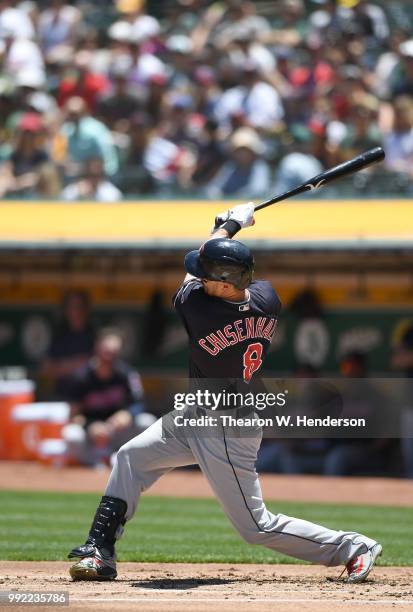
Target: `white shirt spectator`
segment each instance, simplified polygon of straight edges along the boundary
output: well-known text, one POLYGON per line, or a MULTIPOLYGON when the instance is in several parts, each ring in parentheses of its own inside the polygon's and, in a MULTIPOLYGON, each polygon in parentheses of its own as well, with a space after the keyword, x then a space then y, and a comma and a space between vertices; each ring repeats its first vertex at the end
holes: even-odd
MULTIPOLYGON (((366 3, 361 11, 371 20, 374 38, 381 40, 386 40, 389 35, 389 26, 385 11, 378 4, 366 3)), ((343 15, 344 19, 350 14, 355 21, 360 20, 360 15, 353 9, 348 9, 341 7, 339 9, 339 13, 343 15)))
POLYGON ((241 48, 236 48, 229 51, 228 55, 231 63, 238 67, 241 67, 249 60, 255 63, 262 73, 267 73, 276 69, 276 61, 274 55, 265 46, 258 43, 252 43, 248 49, 247 53, 244 53, 241 48))
POLYGON ((0 32, 8 31, 13 38, 30 39, 35 38, 35 31, 31 20, 27 13, 21 9, 9 7, 0 12, 0 32))
POLYGON ((153 75, 163 75, 167 76, 167 69, 165 64, 157 57, 149 53, 142 53, 139 57, 135 66, 131 71, 130 77, 132 81, 140 85, 146 84, 153 75))
MULTIPOLYGON (((20 71, 25 70, 44 71, 44 62, 39 48, 35 42, 27 39, 16 39, 12 42, 4 61, 3 66, 5 71, 9 74, 15 77, 20 71)), ((5 53, 5 45, 4 41, 0 41, 0 54, 5 53)))
POLYGON ((398 55, 392 51, 387 51, 380 55, 380 56, 375 67, 374 73, 375 79, 374 88, 376 95, 383 98, 387 98, 391 92, 391 76, 399 61, 398 55))
POLYGON ((306 181, 311 177, 315 176, 323 171, 323 167, 320 161, 312 155, 299 152, 294 152, 286 155, 280 162, 277 169, 276 183, 274 189, 274 193, 281 193, 294 188, 306 181))
POLYGON ((383 146, 386 153, 385 164, 388 169, 401 172, 405 172, 411 174, 413 161, 413 128, 408 131, 405 131, 401 133, 395 132, 391 132, 385 136, 383 146))
POLYGON ((257 128, 270 129, 280 121, 284 115, 284 111, 281 99, 275 88, 265 82, 261 81, 254 84, 250 90, 242 86, 238 86, 225 91, 218 102, 215 111, 216 118, 220 123, 224 124, 228 123, 232 114, 244 112, 252 126, 257 128))
MULTIPOLYGON (((98 185, 95 191, 87 194, 87 199, 102 202, 114 202, 122 200, 122 192, 117 187, 107 180, 102 180, 98 185)), ((85 195, 82 188, 83 180, 69 185, 62 190, 61 197, 63 200, 70 201, 85 200, 85 195)))
POLYGON ((179 163, 179 159, 181 155, 181 149, 175 144, 169 140, 160 136, 154 136, 148 144, 144 154, 144 166, 155 179, 161 182, 171 182, 174 180, 179 163))
POLYGON ((132 36, 137 42, 141 42, 149 38, 156 36, 160 33, 161 29, 160 25, 157 19, 153 16, 144 14, 137 17, 132 26, 132 36))

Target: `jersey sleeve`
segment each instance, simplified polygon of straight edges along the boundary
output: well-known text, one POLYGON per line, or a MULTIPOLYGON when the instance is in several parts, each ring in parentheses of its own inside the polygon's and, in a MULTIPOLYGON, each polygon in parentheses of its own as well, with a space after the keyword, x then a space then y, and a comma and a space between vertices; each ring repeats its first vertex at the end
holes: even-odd
POLYGON ((175 294, 173 298, 173 305, 175 309, 179 312, 188 307, 194 300, 195 292, 203 291, 203 287, 201 282, 197 279, 193 278, 191 280, 184 282, 175 294))
POLYGON ((266 314, 274 317, 278 317, 281 311, 282 305, 278 295, 269 281, 257 281, 251 285, 249 289, 254 295, 255 302, 259 305, 260 309, 266 314))
POLYGON ((192 315, 197 313, 199 309, 199 298, 203 289, 202 283, 197 279, 191 279, 183 284, 174 296, 173 301, 174 307, 181 319, 189 337, 192 337, 192 326, 191 322, 195 318, 192 315))

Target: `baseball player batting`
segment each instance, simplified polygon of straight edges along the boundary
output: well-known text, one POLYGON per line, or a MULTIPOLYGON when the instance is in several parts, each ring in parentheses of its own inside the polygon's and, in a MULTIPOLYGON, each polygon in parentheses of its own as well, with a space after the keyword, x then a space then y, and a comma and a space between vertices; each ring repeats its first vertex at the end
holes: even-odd
MULTIPOLYGON (((205 436, 195 428, 185 435, 167 415, 119 449, 104 495, 96 511, 86 542, 69 553, 69 558, 78 558, 69 571, 74 580, 111 580, 117 577, 115 543, 123 531, 124 524, 134 516, 141 493, 146 490, 164 474, 176 467, 197 463, 208 480, 223 509, 236 530, 248 543, 261 545, 299 559, 328 566, 344 566, 347 571, 347 581, 353 583, 365 581, 382 549, 381 545, 367 536, 352 531, 337 531, 303 520, 280 514, 272 514, 265 506, 255 465, 262 434, 258 427, 247 437, 234 437, 222 426, 221 435, 205 436)), ((242 243, 232 239, 237 232, 254 224, 254 204, 239 205, 217 217, 212 235, 198 250, 188 253, 185 258, 186 278, 174 297, 174 305, 187 331, 190 351, 189 375, 192 382, 207 383, 206 379, 240 379, 249 384, 258 378, 269 348, 281 307, 280 301, 269 281, 253 280, 254 261, 250 250, 242 243)))

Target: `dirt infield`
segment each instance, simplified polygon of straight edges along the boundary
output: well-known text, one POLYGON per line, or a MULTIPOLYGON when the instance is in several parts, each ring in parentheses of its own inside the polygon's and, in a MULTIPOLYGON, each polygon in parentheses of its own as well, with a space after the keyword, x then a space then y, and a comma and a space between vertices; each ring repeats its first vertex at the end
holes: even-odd
MULTIPOLYGON (((265 500, 272 500, 383 505, 394 506, 413 506, 413 481, 381 478, 339 478, 312 476, 262 475, 261 480, 265 500)), ((44 490, 70 492, 103 492, 109 475, 108 469, 98 471, 79 467, 65 468, 54 468, 31 462, 10 462, 0 461, 0 489, 29 490, 44 490)), ((208 483, 199 471, 185 470, 176 470, 162 477, 145 495, 152 495, 182 497, 212 497, 213 495, 208 483)))
MULTIPOLYGON (((70 598, 70 612, 78 612, 92 610, 122 612, 137 610, 144 612, 290 612, 320 612, 361 609, 369 611, 413 610, 413 568, 376 568, 367 582, 361 585, 348 585, 337 579, 342 568, 326 568, 317 566, 279 565, 119 563, 119 580, 107 583, 73 583, 68 574, 69 562, 0 562, 0 590, 68 591, 70 598)), ((397 506, 412 506, 413 482, 387 479, 336 478, 266 475, 262 479, 265 498, 274 500, 374 504, 397 506)), ((33 463, 16 463, 0 462, 0 489, 103 492, 109 470, 98 471, 79 468, 52 468, 33 463)), ((174 471, 162 478, 147 494, 189 497, 211 497, 212 493, 204 477, 198 471, 174 471)), ((27 606, 14 606, 9 610, 27 610, 27 606)), ((35 607, 46 612, 58 607, 35 607)))
MULTIPOLYGON (((337 579, 341 568, 322 568, 314 566, 283 565, 279 566, 203 564, 146 564, 124 563, 119 565, 119 578, 115 582, 103 583, 72 582, 68 574, 69 563, 59 562, 0 562, 0 590, 67 591, 70 598, 70 612, 89 610, 119 611, 139 610, 143 612, 230 612, 278 612, 298 610, 308 612, 356 609, 380 611, 413 610, 413 568, 377 568, 367 582, 361 585, 348 585, 337 579)), ((50 611, 51 607, 36 607, 36 610, 50 611)), ((10 610, 25 609, 13 606, 10 610)))

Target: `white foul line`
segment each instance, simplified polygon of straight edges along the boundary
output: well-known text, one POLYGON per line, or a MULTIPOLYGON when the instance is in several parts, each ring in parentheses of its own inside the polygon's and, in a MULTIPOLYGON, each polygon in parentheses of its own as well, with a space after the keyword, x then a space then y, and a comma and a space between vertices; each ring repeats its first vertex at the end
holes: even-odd
MULTIPOLYGON (((164 602, 173 603, 249 603, 308 603, 310 602, 336 604, 348 604, 350 599, 334 599, 326 598, 322 599, 306 598, 298 598, 294 599, 282 598, 255 598, 251 597, 239 598, 189 598, 185 597, 163 598, 146 597, 136 598, 137 597, 127 598, 118 597, 104 598, 100 597, 96 598, 82 598, 69 596, 70 602, 118 602, 141 603, 160 603, 164 602)), ((351 604, 361 604, 378 605, 389 604, 393 605, 398 604, 413 604, 413 600, 399 600, 385 599, 379 600, 361 599, 357 600, 351 599, 351 604)))

